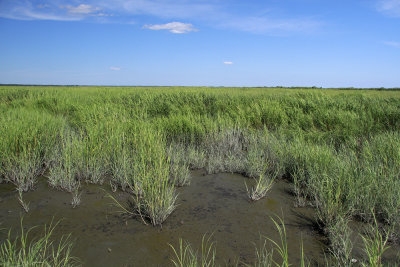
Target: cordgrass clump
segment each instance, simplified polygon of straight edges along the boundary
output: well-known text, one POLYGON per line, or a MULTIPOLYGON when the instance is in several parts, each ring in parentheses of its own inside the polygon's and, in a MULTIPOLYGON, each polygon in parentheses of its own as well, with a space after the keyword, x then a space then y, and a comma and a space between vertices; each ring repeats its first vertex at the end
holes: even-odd
POLYGON ((77 258, 72 256, 72 248, 73 244, 70 240, 70 236, 63 236, 60 241, 53 241, 53 234, 58 223, 48 225, 50 226, 45 225, 42 236, 36 237, 32 237, 32 230, 35 228, 31 228, 26 231, 24 230, 23 221, 21 218, 20 235, 14 238, 11 235, 11 230, 9 231, 7 239, 2 242, 0 248, 0 266, 31 266, 35 267, 44 266, 52 267, 71 266, 79 266, 79 262, 77 258))
POLYGON ((173 249, 174 256, 171 260, 174 266, 179 267, 211 267, 216 266, 215 257, 216 259, 216 250, 215 243, 211 239, 212 235, 207 236, 203 235, 201 243, 201 247, 200 252, 196 251, 190 244, 179 239, 179 244, 177 249, 169 243, 169 246, 173 249))

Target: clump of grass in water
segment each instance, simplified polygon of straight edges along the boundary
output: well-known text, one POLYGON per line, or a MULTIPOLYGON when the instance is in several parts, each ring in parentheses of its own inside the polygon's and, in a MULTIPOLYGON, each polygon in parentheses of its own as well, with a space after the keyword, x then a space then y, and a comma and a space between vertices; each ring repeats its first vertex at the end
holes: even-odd
POLYGON ((277 216, 278 220, 277 221, 271 217, 271 219, 273 222, 275 226, 278 231, 280 238, 280 244, 269 238, 267 238, 274 246, 278 252, 281 257, 282 263, 280 264, 276 263, 278 262, 273 261, 277 266, 281 266, 288 267, 289 265, 288 249, 287 244, 287 238, 285 225, 283 219, 277 216))
POLYGON ((170 167, 170 162, 165 150, 165 143, 162 135, 158 132, 154 132, 150 129, 144 130, 143 128, 141 134, 136 136, 134 141, 135 147, 134 147, 136 155, 134 165, 134 170, 135 174, 133 186, 139 187, 141 192, 134 197, 136 210, 141 216, 143 215, 149 219, 152 225, 161 225, 172 212, 175 208, 175 204, 177 196, 175 192, 174 185, 169 179, 170 167))
POLYGON ((29 204, 31 203, 27 203, 25 200, 24 202, 22 190, 18 190, 18 200, 21 206, 26 213, 30 212, 29 211, 29 204))
POLYGON ((72 243, 70 240, 70 236, 62 237, 58 243, 51 239, 58 222, 54 226, 52 222, 49 226, 44 226, 44 232, 42 236, 38 238, 32 238, 30 234, 33 228, 25 231, 23 225, 23 219, 21 219, 21 231, 20 236, 17 236, 14 240, 11 236, 11 230, 9 231, 7 239, 3 241, 0 247, 0 266, 33 266, 31 267, 47 266, 61 267, 62 266, 78 266, 78 258, 71 256, 72 247, 72 243))
MULTIPOLYGON (((276 215, 276 219, 270 217, 276 228, 279 234, 280 240, 277 242, 268 237, 263 237, 263 244, 260 248, 256 248, 256 259, 254 263, 250 265, 245 263, 246 266, 251 266, 260 267, 264 266, 268 267, 273 266, 277 266, 288 267, 292 265, 289 263, 288 246, 287 237, 284 219, 276 215), (278 262, 273 259, 274 251, 277 251, 281 259, 282 260, 278 262), (270 250, 267 245, 267 240, 272 244, 272 248, 270 250)), ((311 265, 307 261, 304 254, 303 249, 303 243, 301 242, 300 266, 303 267, 311 265)))
POLYGON ((364 245, 364 250, 368 258, 368 264, 363 262, 363 266, 379 267, 383 266, 382 261, 382 257, 384 253, 389 247, 387 244, 390 235, 391 229, 383 234, 382 234, 379 229, 378 223, 375 216, 373 216, 374 225, 370 225, 370 226, 366 235, 361 235, 364 245))
POLYGON ((276 137, 269 133, 265 127, 262 131, 255 131, 247 133, 245 144, 245 156, 244 160, 245 164, 244 169, 245 176, 257 178, 266 173, 266 171, 278 177, 282 176, 284 172, 283 152, 283 148, 279 141, 276 137))
POLYGON ((177 197, 174 186, 174 182, 170 178, 170 162, 165 149, 165 143, 162 136, 159 132, 155 132, 145 127, 140 133, 133 136, 132 144, 135 156, 132 160, 132 176, 124 176, 126 184, 132 194, 134 209, 133 211, 123 207, 116 199, 109 195, 123 211, 133 215, 139 215, 146 224, 144 218, 148 219, 152 225, 161 225, 172 212, 176 208, 175 204, 177 197))
POLYGON ((172 212, 176 208, 175 204, 177 197, 174 187, 169 182, 169 178, 168 173, 159 173, 159 176, 153 179, 148 178, 144 180, 141 187, 143 191, 142 195, 136 195, 135 200, 135 208, 139 215, 147 217, 151 222, 152 225, 161 225, 172 212))
POLYGON ((272 258, 273 254, 273 250, 269 250, 267 244, 267 240, 264 239, 262 246, 260 248, 256 247, 255 250, 256 258, 254 264, 250 265, 251 264, 246 264, 247 267, 253 266, 256 267, 269 267, 273 265, 273 260, 272 258))
POLYGON ((351 236, 351 230, 348 224, 350 218, 346 217, 338 216, 334 222, 327 226, 325 230, 327 234, 330 241, 330 247, 329 249, 333 256, 334 263, 340 266, 350 266, 352 263, 352 253, 353 245, 350 238, 351 236))
POLYGON ((81 197, 82 193, 79 193, 78 189, 76 189, 76 190, 72 192, 72 197, 71 204, 73 208, 74 208, 80 205, 81 199, 81 197))
POLYGON ((263 198, 272 187, 275 180, 283 175, 284 167, 283 169, 282 155, 280 155, 281 148, 276 138, 268 133, 268 132, 265 128, 264 130, 249 134, 247 148, 247 154, 245 160, 245 172, 247 176, 258 178, 256 186, 251 189, 246 186, 249 198, 254 201, 263 198))
POLYGON ((182 239, 179 239, 179 244, 178 249, 174 249, 176 248, 170 244, 169 245, 172 249, 174 253, 175 258, 171 260, 175 267, 195 267, 199 266, 204 267, 211 267, 215 266, 215 262, 216 252, 215 243, 211 241, 212 235, 207 236, 203 234, 201 245, 201 252, 195 251, 192 246, 188 243, 184 243, 182 239))
POLYGON ((273 174, 272 177, 271 177, 266 174, 261 174, 257 182, 256 186, 250 189, 248 188, 246 183, 245 183, 248 196, 252 201, 255 201, 260 199, 266 196, 267 192, 271 189, 276 178, 276 174, 273 174))

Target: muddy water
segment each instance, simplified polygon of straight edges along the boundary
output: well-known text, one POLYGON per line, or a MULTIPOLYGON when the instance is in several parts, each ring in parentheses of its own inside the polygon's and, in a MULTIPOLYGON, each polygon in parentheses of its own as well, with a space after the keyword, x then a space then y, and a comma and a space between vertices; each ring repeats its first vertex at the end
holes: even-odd
MULTIPOLYGON (((318 234, 312 230, 311 223, 313 216, 312 209, 304 208, 293 208, 293 198, 288 192, 290 185, 282 181, 277 182, 266 198, 255 202, 248 202, 244 182, 252 181, 237 174, 204 175, 201 171, 192 172, 192 182, 190 186, 178 189, 178 206, 161 228, 144 225, 140 219, 117 214, 102 189, 108 186, 87 185, 83 188, 81 205, 74 209, 70 206, 71 194, 54 190, 48 187, 44 179, 40 180, 35 191, 24 194, 24 199, 30 203, 30 212, 24 215, 24 226, 30 226, 48 224, 52 218, 63 219, 56 231, 56 237, 70 233, 75 241, 73 254, 80 258, 85 266, 171 266, 172 251, 168 244, 177 245, 180 237, 198 247, 204 233, 213 233, 213 239, 216 243, 218 262, 223 265, 230 265, 237 261, 251 263, 255 256, 255 244, 259 244, 261 234, 278 241, 279 236, 270 218, 273 214, 284 215, 288 239, 289 255, 292 263, 297 265, 300 254, 300 240, 303 240, 304 252, 308 258, 323 261, 323 246, 318 234)), ((12 186, 2 184, 0 188, 0 229, 19 228, 20 217, 23 213, 16 198, 17 195, 12 186)), ((124 201, 127 196, 122 193, 114 193, 116 197, 124 201)))

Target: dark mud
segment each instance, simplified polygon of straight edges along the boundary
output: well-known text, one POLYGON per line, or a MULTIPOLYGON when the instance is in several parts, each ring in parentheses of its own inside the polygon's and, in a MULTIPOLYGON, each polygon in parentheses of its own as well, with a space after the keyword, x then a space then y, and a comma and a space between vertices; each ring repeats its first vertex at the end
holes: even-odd
MULTIPOLYGON (((44 178, 40 180, 35 191, 25 193, 24 198, 30 205, 30 210, 26 215, 17 201, 17 194, 12 185, 0 184, 0 228, 5 229, 4 234, 11 227, 18 231, 22 214, 25 227, 49 224, 54 216, 55 221, 62 219, 54 235, 58 239, 61 235, 71 233, 74 244, 73 254, 81 259, 85 266, 168 266, 173 253, 168 243, 177 247, 179 238, 189 241, 196 248, 200 246, 203 233, 213 233, 213 239, 216 243, 218 264, 233 265, 236 261, 252 263, 255 257, 255 246, 260 246, 260 235, 279 241, 279 236, 270 216, 283 215, 286 227, 290 261, 295 265, 299 262, 301 239, 304 246, 304 252, 313 265, 324 262, 324 250, 323 239, 313 227, 314 214, 312 208, 293 208, 293 196, 288 193, 291 185, 279 180, 265 198, 255 202, 248 202, 244 182, 250 183, 253 181, 236 174, 203 175, 201 171, 192 172, 192 181, 190 186, 178 189, 178 206, 161 227, 146 226, 139 218, 134 218, 116 213, 116 208, 111 206, 112 201, 105 196, 107 186, 87 185, 83 188, 81 205, 73 210, 70 204, 72 195, 49 188, 44 178)), ((128 197, 126 193, 112 193, 125 204, 128 197)))

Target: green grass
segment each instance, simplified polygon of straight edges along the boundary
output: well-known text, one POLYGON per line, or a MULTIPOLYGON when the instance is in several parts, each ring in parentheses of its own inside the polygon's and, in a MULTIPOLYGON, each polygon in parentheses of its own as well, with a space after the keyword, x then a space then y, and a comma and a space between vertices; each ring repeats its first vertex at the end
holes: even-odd
POLYGON ((391 230, 382 232, 379 228, 376 218, 374 216, 373 221, 374 224, 370 226, 365 235, 361 235, 364 245, 364 250, 366 254, 368 259, 368 263, 363 263, 363 266, 367 266, 378 267, 383 266, 382 259, 383 253, 389 248, 388 244, 388 240, 390 235, 391 230))
POLYGON ((206 236, 208 235, 203 235, 201 242, 200 252, 194 249, 189 243, 185 242, 180 238, 177 250, 173 245, 169 244, 173 252, 174 256, 171 260, 174 266, 179 267, 213 267, 217 265, 215 260, 216 254, 215 242, 212 241, 212 235, 206 236))
POLYGON ((0 265, 8 267, 14 266, 29 267, 44 266, 48 267, 75 266, 79 265, 79 260, 71 255, 73 245, 69 236, 63 236, 60 241, 54 241, 52 236, 58 223, 47 225, 44 226, 43 234, 38 237, 32 234, 34 227, 24 231, 23 221, 21 218, 21 223, 20 232, 14 239, 10 230, 6 239, 0 244, 0 265))
POLYGON ((2 86, 0 90, 0 181, 14 184, 23 203, 22 192, 34 189, 38 176, 45 174, 51 186, 71 193, 73 206, 79 204, 79 189, 83 183, 110 184, 114 190, 121 189, 131 194, 134 205, 130 211, 154 225, 160 225, 176 207, 177 194, 174 187, 190 184, 189 169, 204 168, 208 173, 229 172, 239 173, 257 179, 258 187, 251 189, 254 200, 265 195, 275 179, 283 178, 292 182, 297 205, 310 205, 316 208, 316 221, 330 241, 332 254, 347 261, 351 254, 348 226, 349 220, 361 220, 368 223, 375 217, 379 223, 395 228, 400 226, 400 92, 377 90, 346 90, 295 88, 232 88, 174 87, 47 87, 2 86))
MULTIPOLYGON (((255 261, 250 264, 237 261, 235 265, 239 266, 270 267, 275 266, 288 267, 292 265, 289 262, 288 244, 284 220, 276 215, 276 218, 270 217, 275 226, 280 238, 278 242, 268 237, 264 236, 262 238, 262 245, 255 248, 255 261), (273 258, 275 252, 279 255, 279 260, 273 258)), ((170 258, 175 267, 184 267, 188 266, 193 267, 209 267, 218 266, 216 262, 216 257, 217 253, 215 243, 211 239, 212 235, 203 235, 202 239, 200 252, 194 249, 191 244, 180 239, 177 248, 170 244, 169 245, 173 252, 173 258, 170 258)), ((307 266, 305 256, 303 252, 303 244, 301 242, 300 266, 307 266)))

